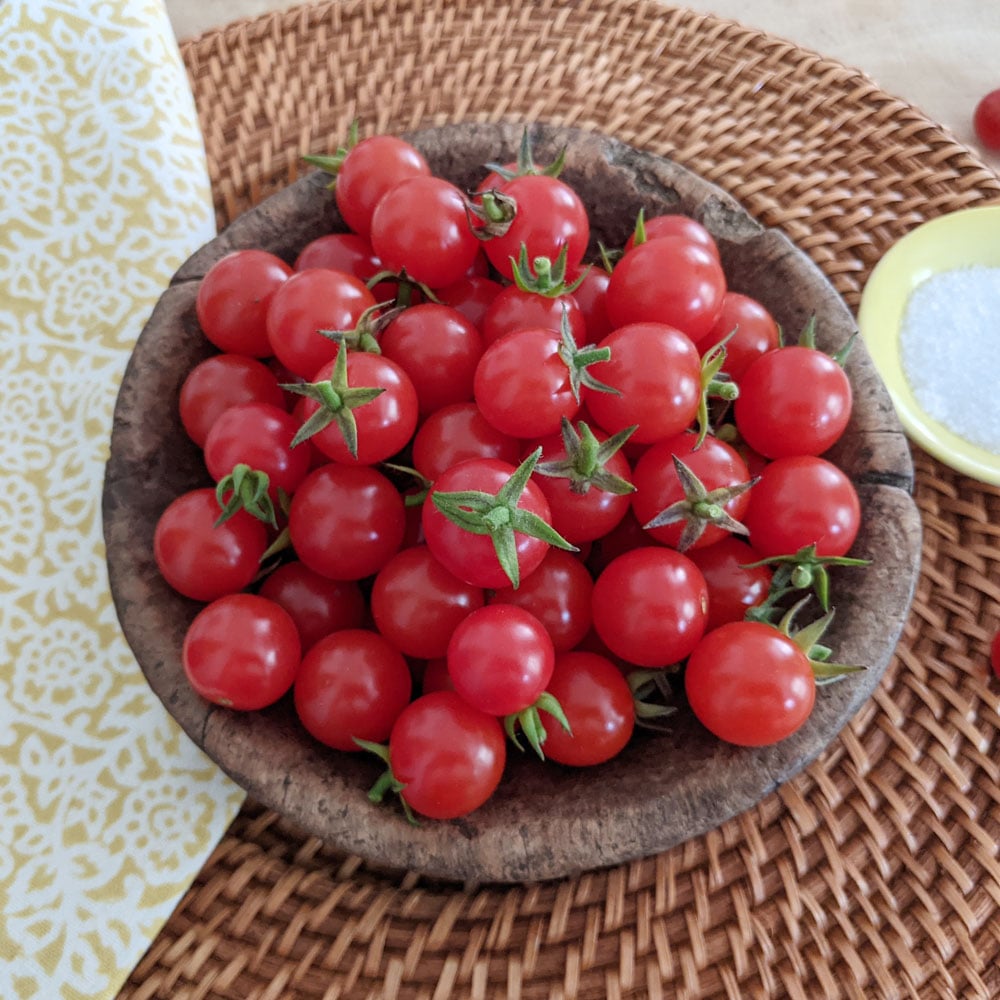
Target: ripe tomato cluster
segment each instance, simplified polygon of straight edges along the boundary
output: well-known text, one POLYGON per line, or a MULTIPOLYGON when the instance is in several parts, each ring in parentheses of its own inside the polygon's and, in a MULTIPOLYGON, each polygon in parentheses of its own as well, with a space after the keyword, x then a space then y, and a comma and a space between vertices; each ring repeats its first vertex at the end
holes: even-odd
POLYGON ((844 564, 859 527, 860 504, 850 481, 824 454, 850 419, 851 389, 840 358, 817 350, 811 325, 796 344, 784 346, 777 324, 762 303, 728 288, 717 244, 706 228, 683 214, 639 219, 625 247, 586 264, 591 235, 587 209, 555 165, 539 168, 526 141, 516 162, 493 167, 474 193, 433 174, 419 151, 398 137, 374 135, 316 163, 335 174, 335 201, 348 229, 315 239, 290 264, 262 249, 237 250, 210 267, 195 302, 200 326, 218 352, 188 372, 179 397, 180 418, 215 483, 172 499, 157 524, 153 547, 161 574, 176 591, 204 604, 185 637, 182 662, 191 684, 206 699, 237 710, 257 710, 290 696, 304 728, 319 742, 343 752, 372 751, 387 764, 371 796, 398 791, 408 811, 432 818, 458 817, 480 806, 499 784, 510 743, 568 767, 594 766, 620 753, 640 723, 671 712, 680 690, 703 725, 725 740, 749 746, 776 742, 795 732, 812 710, 817 683, 846 671, 819 642, 829 618, 829 567, 844 564), (826 614, 801 629, 793 619, 813 591, 826 614))

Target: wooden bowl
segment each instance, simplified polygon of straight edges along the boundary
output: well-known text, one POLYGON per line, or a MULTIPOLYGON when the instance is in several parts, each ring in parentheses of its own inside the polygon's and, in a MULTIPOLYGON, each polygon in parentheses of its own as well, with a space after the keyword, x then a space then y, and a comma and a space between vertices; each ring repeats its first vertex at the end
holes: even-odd
MULTIPOLYGON (((213 352, 197 326, 194 304, 200 279, 214 262, 233 249, 259 246, 291 262, 306 242, 342 226, 324 173, 302 178, 240 218, 181 266, 136 344, 117 401, 104 493, 104 524, 111 588, 123 630, 150 685, 189 736, 251 795, 334 847, 359 855, 374 865, 455 880, 505 882, 551 879, 656 853, 709 830, 753 805, 812 761, 837 735, 875 688, 890 661, 911 601, 919 566, 921 520, 911 496, 913 473, 907 441, 863 344, 857 343, 846 366, 856 394, 852 421, 830 457, 850 475, 861 497, 864 524, 851 554, 874 560, 867 569, 845 571, 836 579, 837 615, 828 638, 839 660, 867 665, 867 671, 820 690, 812 717, 794 736, 770 748, 744 749, 724 744, 705 731, 682 705, 667 733, 637 738, 617 759, 597 768, 576 771, 512 752, 504 779, 492 800, 464 819, 411 826, 396 806, 372 804, 365 795, 381 767, 370 755, 336 753, 317 743, 298 725, 288 699, 265 712, 243 714, 209 705, 188 687, 179 658, 185 629, 200 606, 172 592, 156 570, 151 546, 156 521, 172 497, 209 481, 199 451, 186 437, 177 414, 179 388, 190 367, 213 352)), ((595 240, 620 247, 642 206, 648 215, 677 210, 699 219, 717 238, 730 287, 763 301, 786 331, 796 334, 815 312, 821 347, 838 347, 856 330, 853 316, 820 271, 778 231, 764 229, 724 192, 674 164, 599 135, 555 127, 536 127, 533 141, 541 163, 568 147, 564 178, 580 192, 590 211, 595 240)), ((483 175, 482 164, 514 157, 521 126, 458 125, 426 130, 407 136, 425 154, 434 172, 470 189, 483 175)))

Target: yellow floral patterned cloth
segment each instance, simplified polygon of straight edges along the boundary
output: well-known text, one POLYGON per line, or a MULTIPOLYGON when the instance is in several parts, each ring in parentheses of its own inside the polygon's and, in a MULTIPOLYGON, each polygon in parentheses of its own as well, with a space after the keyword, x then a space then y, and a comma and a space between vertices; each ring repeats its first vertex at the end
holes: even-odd
POLYGON ((119 629, 107 582, 99 508, 114 402, 129 351, 175 268, 215 231, 201 135, 176 43, 160 0, 0 0, 0 588, 0 999, 89 1000, 114 997, 239 808, 243 795, 178 729, 148 687, 119 629))

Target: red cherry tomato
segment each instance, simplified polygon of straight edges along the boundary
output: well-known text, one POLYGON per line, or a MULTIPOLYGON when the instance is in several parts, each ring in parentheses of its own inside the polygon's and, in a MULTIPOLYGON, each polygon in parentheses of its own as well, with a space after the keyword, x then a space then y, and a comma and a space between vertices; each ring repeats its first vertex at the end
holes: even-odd
MULTIPOLYGON (((631 477, 637 491, 631 495, 632 507, 640 524, 645 525, 670 506, 685 499, 685 493, 674 462, 675 456, 694 473, 708 491, 747 483, 751 479, 746 464, 735 449, 723 441, 709 434, 698 446, 698 435, 694 432, 685 432, 649 447, 636 464, 631 477)), ((649 535, 662 544, 678 548, 686 522, 681 521, 658 527, 646 529, 649 535)), ((712 544, 728 534, 727 528, 707 522, 702 533, 685 551, 712 544)), ((722 505, 726 513, 736 521, 740 521, 750 501, 750 491, 743 491, 722 505)))
POLYGON ((456 691, 463 699, 483 712, 500 717, 517 713, 533 705, 545 690, 553 670, 555 653, 552 642, 543 624, 533 615, 519 606, 497 603, 472 611, 456 627, 447 648, 448 671, 456 691))
POLYGON ((558 549, 550 549, 539 567, 516 589, 509 587, 496 589, 488 600, 490 604, 513 604, 529 612, 543 624, 557 653, 572 650, 590 630, 592 622, 591 604, 593 581, 585 566, 574 554, 558 549))
POLYGON ((403 656, 382 635, 363 629, 347 629, 332 633, 319 640, 303 658, 294 685, 294 702, 297 715, 308 732, 323 744, 342 751, 355 752, 361 749, 354 739, 382 742, 387 739, 399 715, 410 701, 412 686, 410 670, 403 656))
POLYGON ((272 297, 292 273, 291 268, 277 256, 262 250, 249 249, 231 252, 209 268, 199 287, 196 299, 196 312, 200 326, 208 339, 222 351, 264 358, 273 352, 266 331, 266 315, 272 297))
POLYGON ((329 233, 310 241, 300 252, 293 265, 294 271, 324 268, 351 274, 365 283, 383 269, 381 262, 374 253, 368 240, 364 237, 353 233, 329 233))
POLYGON ((402 784, 401 797, 415 812, 432 819, 451 819, 466 815, 486 802, 499 784, 506 761, 506 739, 499 719, 472 707, 453 691, 438 691, 416 698, 402 712, 393 727, 389 740, 389 760, 393 775, 402 784))
POLYGON ((154 533, 154 557, 159 571, 172 588, 193 600, 207 602, 247 587, 259 571, 261 558, 268 545, 267 530, 263 522, 244 511, 240 511, 223 523, 216 526, 221 510, 213 488, 192 490, 174 499, 159 518, 154 533))
POLYGON ((508 333, 530 328, 550 329, 557 333, 561 331, 564 314, 576 344, 582 346, 589 342, 585 318, 573 295, 551 296, 523 290, 516 285, 509 285, 494 298, 483 319, 481 328, 484 344, 490 345, 508 333))
MULTIPOLYGON (((683 239, 696 244, 709 251, 716 259, 720 259, 717 243, 708 229, 691 217, 676 212, 652 217, 644 220, 645 240, 673 237, 683 239)), ((627 240, 624 248, 626 252, 636 244, 634 231, 627 240)))
POLYGON ((802 456, 778 459, 768 464, 751 492, 751 499, 743 520, 750 533, 749 541, 763 557, 792 554, 805 546, 816 543, 818 556, 844 556, 853 544, 860 526, 860 501, 851 481, 837 466, 819 457, 802 456))
POLYGON ((852 391, 850 382, 842 366, 827 354, 806 346, 793 345, 769 352, 755 360, 742 375, 739 394, 734 405, 734 418, 740 434, 750 447, 768 458, 822 454, 838 440, 845 430, 851 415, 852 391))
MULTIPOLYGON (((473 490, 495 495, 515 472, 514 466, 498 460, 488 459, 472 459, 452 467, 439 476, 423 504, 422 519, 425 538, 432 553, 455 575, 473 585, 491 589, 508 586, 510 581, 500 564, 490 536, 470 533, 446 518, 433 503, 433 493, 473 490)), ((521 582, 541 564, 549 548, 548 542, 515 531, 516 554, 521 582)), ((517 504, 518 508, 527 510, 550 524, 551 518, 547 503, 538 487, 530 479, 517 504)))
POLYGON ((475 372, 474 383, 475 400, 483 416, 502 433, 519 438, 532 438, 558 432, 562 417, 573 418, 581 405, 572 392, 569 366, 561 355, 562 341, 560 335, 551 329, 532 327, 510 333, 488 346, 480 359, 475 372))
POLYGON ((556 657, 555 668, 546 690, 560 703, 572 732, 567 732, 560 726, 548 726, 544 749, 546 757, 561 764, 580 767, 597 765, 613 758, 624 749, 632 735, 635 724, 634 696, 624 675, 610 660, 593 652, 577 651, 564 653, 556 657))
POLYGON ((1000 88, 987 94, 978 102, 973 115, 973 127, 978 138, 985 148, 994 152, 1000 152, 1000 88))
POLYGON ((637 323, 619 327, 597 346, 611 349, 611 360, 594 364, 591 370, 595 378, 620 391, 621 395, 587 391, 585 395, 586 406, 595 421, 610 435, 634 424, 639 426, 628 443, 648 444, 679 433, 687 428, 696 417, 701 391, 701 359, 691 339, 673 327, 659 323, 637 323))
POLYGON ((228 408, 215 422, 205 443, 204 458, 208 471, 217 482, 229 475, 237 464, 246 464, 252 469, 268 474, 271 499, 277 501, 279 489, 291 496, 310 470, 312 463, 312 447, 307 441, 293 447, 292 442, 300 423, 282 408, 266 403, 248 403, 228 408))
POLYGON ((293 619, 299 631, 303 653, 308 652, 317 641, 332 632, 362 627, 367 615, 367 605, 358 585, 352 581, 335 581, 316 573, 300 561, 294 560, 283 564, 269 574, 260 586, 258 593, 283 607, 293 619))
POLYGON ((448 181, 432 176, 417 176, 404 181, 389 190, 378 204, 372 218, 371 239, 373 248, 386 267, 393 272, 405 271, 410 278, 434 288, 450 285, 464 277, 474 263, 480 251, 479 242, 470 225, 462 192, 448 181))
POLYGON ((338 170, 335 191, 335 199, 342 218, 354 233, 367 237, 370 231, 373 213, 380 200, 389 190, 410 177, 430 175, 430 169, 422 154, 406 141, 390 135, 375 135, 362 140, 349 151, 338 170))
POLYGON ((179 405, 180 418, 186 432, 196 444, 203 448, 212 423, 229 407, 245 403, 266 403, 279 408, 285 409, 285 395, 274 372, 263 362, 247 356, 225 353, 212 356, 196 365, 187 375, 180 390, 179 405))
POLYGON ((725 346, 726 357, 723 369, 738 384, 749 365, 760 356, 778 347, 780 340, 779 327, 770 312, 757 300, 737 292, 727 291, 723 299, 722 308, 714 326, 702 343, 707 347, 713 346, 732 334, 725 346))
POLYGON ((636 323, 656 322, 676 327, 698 345, 710 334, 721 310, 726 287, 726 278, 718 259, 707 249, 682 238, 667 237, 651 240, 628 251, 614 267, 606 298, 608 314, 615 327, 636 323))
POLYGON ((473 458, 493 458, 515 466, 520 457, 521 441, 499 431, 483 417, 475 403, 469 402, 444 407, 426 417, 415 434, 412 445, 412 459, 414 468, 432 482, 452 466, 473 458))
POLYGON ((421 659, 429 659, 444 656, 455 629, 470 613, 483 606, 485 598, 482 588, 472 586, 459 579, 439 562, 424 544, 399 551, 381 570, 375 578, 370 598, 372 615, 378 631, 405 655, 421 659))
POLYGON ((358 580, 376 574, 399 549, 404 534, 406 521, 403 500, 391 482, 374 468, 367 466, 352 466, 330 463, 316 469, 307 476, 291 500, 288 524, 292 546, 302 562, 318 573, 335 580, 358 580))
POLYGON ((576 272, 589 244, 590 226, 586 209, 576 192, 562 180, 545 175, 535 174, 516 177, 500 185, 501 193, 515 200, 516 208, 513 221, 506 233, 487 240, 484 247, 489 260, 500 274, 509 280, 513 279, 512 260, 517 260, 523 243, 529 261, 541 256, 556 261, 563 247, 567 246, 567 271, 576 272))
POLYGON ((448 286, 435 291, 440 301, 459 311, 482 333, 483 321, 491 303, 503 289, 502 285, 486 276, 473 275, 462 278, 448 286))
MULTIPOLYGON (((349 351, 346 358, 347 382, 350 387, 382 388, 382 392, 373 399, 353 409, 357 440, 357 454, 352 456, 343 432, 336 422, 332 422, 308 439, 315 448, 334 461, 346 464, 372 465, 390 458, 406 446, 412 436, 418 420, 418 402, 416 388, 404 369, 389 357, 360 351, 349 351)), ((319 410, 319 402, 305 396, 298 405, 296 414, 302 424, 319 410)), ((336 364, 334 360, 325 364, 314 374, 313 382, 326 382, 333 376, 336 364)))
POLYGON ((294 273, 272 298, 267 313, 267 329, 270 346, 268 353, 273 353, 290 371, 310 381, 321 366, 335 358, 339 346, 336 341, 322 335, 319 331, 353 331, 364 312, 377 304, 375 298, 362 281, 347 273, 325 269, 312 269, 294 273))
POLYGON ((787 738, 805 723, 814 705, 816 689, 812 668, 804 652, 789 638, 770 625, 754 622, 735 622, 723 626, 707 634, 690 655, 685 672, 685 689, 691 709, 702 724, 720 739, 742 746, 766 746, 787 738))
POLYGON ((706 632, 732 621, 742 621, 749 609, 762 603, 768 594, 773 571, 767 566, 748 567, 762 558, 749 544, 733 535, 728 535, 709 546, 690 550, 687 554, 702 573, 709 591, 709 609, 706 632))
POLYGON ((572 294, 583 315, 586 335, 578 344, 597 343, 613 331, 613 327, 607 312, 606 297, 611 275, 601 267, 592 266, 587 271, 579 285, 572 294))
POLYGON ((197 614, 188 629, 182 647, 182 665, 189 682, 196 692, 210 702, 234 709, 247 711, 263 709, 280 699, 291 687, 301 660, 300 640, 294 622, 284 609, 273 602, 254 594, 239 593, 224 596, 210 603, 197 614))
POLYGON ((631 550, 612 561, 596 580, 592 598, 594 627, 601 639, 614 654, 631 663, 646 667, 661 667, 678 663, 687 657, 703 636, 708 610, 708 589, 703 577, 692 561, 679 552, 658 545, 631 550))
POLYGON ((463 314, 449 306, 433 303, 425 303, 408 308, 385 328, 379 339, 382 355, 397 363, 410 377, 416 391, 420 415, 426 415, 450 404, 470 401, 473 397, 473 377, 484 347, 480 333, 463 314))

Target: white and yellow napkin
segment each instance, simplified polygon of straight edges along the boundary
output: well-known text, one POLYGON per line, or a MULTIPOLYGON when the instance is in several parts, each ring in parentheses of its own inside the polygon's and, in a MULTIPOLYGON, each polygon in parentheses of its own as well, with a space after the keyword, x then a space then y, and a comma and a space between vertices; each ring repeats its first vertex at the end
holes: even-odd
POLYGON ((215 232, 204 153, 188 81, 161 0, 0 0, 0 996, 5 1000, 96 1000, 115 996, 238 810, 243 795, 178 729, 148 687, 120 631, 108 588, 101 524, 101 492, 116 392, 131 348, 174 269, 215 232))

